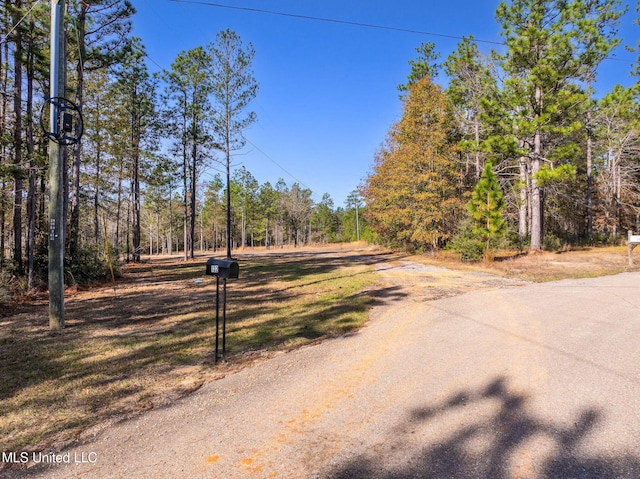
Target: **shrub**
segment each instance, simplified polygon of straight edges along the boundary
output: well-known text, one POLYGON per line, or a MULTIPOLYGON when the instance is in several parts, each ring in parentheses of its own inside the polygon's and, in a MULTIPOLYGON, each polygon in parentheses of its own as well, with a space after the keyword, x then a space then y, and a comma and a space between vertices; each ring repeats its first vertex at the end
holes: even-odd
POLYGON ((544 236, 543 249, 547 251, 558 251, 562 249, 564 245, 564 241, 560 238, 552 233, 549 233, 544 236))
POLYGON ((0 305, 5 305, 9 304, 12 298, 12 282, 14 277, 11 273, 4 269, 0 273, 0 305))
MULTIPOLYGON (((80 246, 76 255, 72 258, 67 258, 67 263, 65 269, 65 280, 77 284, 82 284, 100 280, 111 280, 111 274, 108 255, 103 245, 92 244, 80 246)), ((111 259, 116 277, 120 276, 120 263, 118 259, 119 255, 116 249, 112 248, 111 255, 111 259)))
POLYGON ((479 262, 483 257, 485 246, 483 242, 479 240, 474 230, 474 223, 471 218, 467 218, 461 223, 459 231, 454 237, 450 244, 451 249, 457 253, 463 262, 479 262))

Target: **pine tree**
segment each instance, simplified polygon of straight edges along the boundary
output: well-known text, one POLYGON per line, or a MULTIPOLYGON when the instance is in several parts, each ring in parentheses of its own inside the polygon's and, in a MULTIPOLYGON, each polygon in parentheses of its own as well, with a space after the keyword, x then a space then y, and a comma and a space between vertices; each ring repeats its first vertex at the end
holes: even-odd
POLYGON ((231 199, 230 194, 231 156, 232 152, 243 148, 246 142, 242 132, 257 119, 255 113, 246 111, 250 102, 257 96, 258 84, 253 74, 252 64, 255 52, 251 43, 245 46, 239 36, 234 32, 228 29, 217 34, 215 43, 208 44, 208 51, 211 57, 211 65, 210 74, 217 111, 213 118, 215 136, 217 137, 217 147, 225 156, 227 187, 227 258, 231 258, 231 199))
POLYGON ((115 85, 116 96, 127 113, 127 155, 130 162, 130 175, 132 218, 133 262, 141 262, 141 180, 143 169, 143 157, 145 152, 152 149, 154 128, 156 86, 154 81, 149 74, 144 60, 146 53, 140 39, 133 37, 131 44, 131 51, 125 56, 116 72, 117 81, 115 85))
POLYGON ((194 256, 196 191, 198 175, 209 153, 208 147, 211 139, 210 124, 212 109, 209 97, 212 92, 213 86, 208 70, 211 63, 211 57, 202 46, 179 54, 171 65, 171 71, 163 71, 163 78, 166 84, 167 107, 165 113, 174 141, 174 149, 182 161, 183 199, 183 208, 184 216, 183 223, 185 261, 194 256))
POLYGON ((436 46, 434 42, 425 42, 415 49, 419 56, 414 60, 410 60, 411 71, 408 76, 406 84, 397 85, 397 89, 402 93, 401 98, 408 93, 412 85, 418 82, 423 78, 427 76, 433 79, 439 74, 440 66, 437 62, 441 54, 435 50, 436 46))
POLYGON ((531 250, 542 249, 544 211, 543 202, 543 190, 536 177, 544 162, 551 163, 557 158, 556 140, 567 136, 581 128, 581 123, 572 117, 576 105, 585 101, 587 97, 580 89, 577 82, 586 79, 586 72, 595 68, 615 44, 614 31, 620 14, 618 0, 510 0, 499 5, 496 16, 502 26, 502 33, 507 45, 507 52, 502 58, 502 67, 507 75, 505 83, 509 107, 513 114, 514 133, 521 148, 521 156, 529 192, 531 250))
POLYGON ((497 90, 496 81, 493 77, 485 59, 481 55, 477 46, 472 37, 465 37, 458 45, 457 50, 450 55, 444 64, 446 73, 450 79, 447 95, 453 104, 461 130, 462 136, 460 147, 465 159, 465 168, 467 179, 472 185, 478 181, 483 170, 483 164, 486 154, 482 150, 482 144, 487 136, 487 125, 483 124, 482 115, 486 116, 484 104, 488 96, 497 90))
POLYGON ((478 240, 483 242, 485 246, 485 254, 491 250, 491 242, 503 235, 506 229, 506 223, 503 217, 502 211, 505 204, 500 186, 493 171, 491 163, 487 162, 481 176, 472 193, 472 196, 467 205, 468 210, 473 220, 473 232, 477 236, 478 240))

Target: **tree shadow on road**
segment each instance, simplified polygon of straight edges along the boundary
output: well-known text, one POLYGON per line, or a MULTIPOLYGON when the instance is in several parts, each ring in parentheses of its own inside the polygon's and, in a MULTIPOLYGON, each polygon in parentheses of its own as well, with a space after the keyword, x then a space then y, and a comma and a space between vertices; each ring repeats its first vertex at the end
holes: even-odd
POLYGON ((372 448, 372 452, 359 456, 335 468, 324 477, 328 479, 400 479, 417 478, 440 479, 508 479, 532 478, 557 479, 619 479, 640 477, 640 459, 631 453, 612 455, 593 456, 584 452, 584 443, 603 418, 602 412, 597 409, 584 409, 569 426, 540 419, 529 413, 529 398, 508 389, 505 377, 498 377, 485 387, 475 391, 461 391, 440 404, 413 410, 405 421, 393 430, 387 441, 372 448), (483 416, 479 419, 467 416, 447 437, 438 436, 436 427, 448 419, 465 417, 464 408, 471 406, 480 406, 492 405, 491 414, 483 416), (426 436, 424 446, 415 444, 426 436))

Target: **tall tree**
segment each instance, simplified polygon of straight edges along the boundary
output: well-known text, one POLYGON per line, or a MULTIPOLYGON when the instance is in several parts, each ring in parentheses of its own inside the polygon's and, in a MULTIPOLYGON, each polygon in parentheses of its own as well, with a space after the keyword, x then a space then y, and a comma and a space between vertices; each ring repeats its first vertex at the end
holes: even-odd
POLYGON ((580 127, 580 123, 575 121, 567 114, 576 104, 585 101, 585 96, 574 83, 584 77, 585 65, 601 60, 601 54, 594 54, 591 48, 607 52, 610 44, 592 40, 596 34, 606 37, 616 18, 608 13, 607 7, 615 8, 616 0, 514 0, 501 3, 496 14, 507 44, 507 52, 504 56, 502 65, 508 76, 506 87, 511 91, 512 109, 518 136, 521 142, 523 157, 527 158, 530 186, 530 216, 531 250, 542 249, 544 211, 543 206, 543 192, 536 177, 544 162, 552 162, 554 158, 554 145, 549 139, 558 135, 566 135, 580 127), (590 11, 599 12, 591 23, 585 20, 585 14, 590 11))
POLYGON ((237 34, 229 30, 225 30, 218 33, 214 42, 207 47, 212 58, 211 77, 213 85, 213 93, 216 103, 216 113, 213 117, 217 148, 222 151, 225 156, 225 162, 227 185, 227 258, 231 258, 231 192, 230 188, 231 170, 231 158, 232 152, 243 148, 246 142, 242 131, 255 121, 256 117, 255 113, 245 111, 257 94, 258 84, 254 77, 252 64, 255 53, 251 42, 245 47, 237 34))
POLYGON ((434 85, 429 77, 425 76, 411 87, 405 101, 401 120, 392 127, 386 144, 378 154, 373 172, 367 179, 362 191, 367 207, 367 216, 372 226, 386 242, 409 248, 438 248, 454 233, 463 206, 460 189, 461 179, 457 161, 458 151, 451 105, 439 86, 434 85))
POLYGON ((411 87, 423 78, 427 76, 434 80, 438 75, 440 68, 440 64, 436 61, 440 58, 440 53, 436 51, 436 45, 432 42, 425 42, 415 49, 418 54, 417 58, 409 61, 411 69, 407 79, 407 83, 398 85, 398 90, 402 92, 401 99, 404 94, 408 93, 411 87))
MULTIPOLYGON (((119 62, 127 51, 131 29, 130 17, 136 12, 129 0, 96 0, 89 2, 81 0, 72 0, 69 5, 71 24, 69 29, 71 40, 70 56, 75 58, 75 95, 75 103, 80 108, 84 106, 85 71, 107 68, 119 62)), ((79 238, 81 189, 80 181, 82 153, 82 143, 78 143, 74 150, 71 180, 71 208, 68 240, 70 257, 74 257, 78 247, 79 238)))
POLYGON ((360 222, 359 215, 362 204, 362 198, 358 190, 353 190, 347 197, 345 203, 348 208, 353 208, 355 211, 355 225, 356 241, 360 241, 360 222))
POLYGON ((223 236, 224 226, 226 222, 226 210, 224 197, 225 191, 224 183, 219 174, 215 174, 214 180, 210 181, 205 192, 205 197, 203 213, 205 225, 211 233, 213 250, 217 251, 218 247, 223 244, 223 236))
POLYGON ((313 216, 314 229, 316 230, 317 237, 319 242, 324 243, 335 241, 337 237, 337 218, 335 214, 333 201, 328 193, 325 193, 320 202, 315 206, 315 210, 313 216))
POLYGON ((146 182, 145 201, 146 206, 152 210, 151 213, 155 217, 156 233, 156 242, 158 253, 160 252, 160 246, 162 243, 162 255, 167 251, 171 255, 172 245, 172 194, 175 187, 175 175, 179 167, 170 158, 162 156, 156 156, 153 163, 153 167, 146 182))
POLYGON ((100 242, 103 229, 100 224, 101 216, 100 207, 106 208, 105 202, 109 190, 107 177, 108 154, 108 128, 115 113, 108 96, 110 92, 110 80, 105 70, 96 70, 85 75, 84 120, 88 127, 83 136, 83 150, 85 154, 85 169, 87 177, 86 185, 91 190, 90 194, 92 206, 93 238, 95 243, 100 242))
POLYGON ((309 189, 301 187, 298 183, 294 183, 288 192, 282 198, 282 203, 291 232, 291 238, 295 247, 301 244, 306 244, 308 239, 308 224, 311 218, 313 203, 311 199, 312 192, 309 189))
POLYGON ((593 93, 592 86, 596 78, 596 71, 601 63, 620 42, 616 35, 615 27, 626 8, 622 9, 619 0, 576 2, 577 17, 583 17, 580 21, 581 26, 578 42, 581 49, 582 65, 581 80, 586 83, 586 92, 589 97, 586 106, 585 118, 586 148, 586 177, 587 181, 586 190, 587 235, 590 242, 593 237, 593 131, 593 114, 594 102, 590 100, 593 93))
POLYGON ((183 170, 183 194, 185 260, 194 257, 197 181, 201 167, 207 157, 207 146, 211 139, 210 124, 212 108, 209 96, 213 90, 212 78, 210 74, 211 56, 201 46, 179 54, 171 66, 171 70, 163 72, 163 77, 167 86, 166 93, 169 103, 165 112, 166 122, 174 136, 176 149, 182 158, 183 170))
POLYGON ((259 185, 257 181, 249 171, 243 166, 234 173, 232 181, 236 185, 237 189, 236 194, 237 198, 236 202, 237 208, 240 212, 241 237, 240 242, 241 247, 248 246, 247 235, 249 229, 253 239, 254 224, 258 202, 258 195, 259 185))
POLYGON ((486 138, 486 127, 483 128, 481 116, 485 109, 484 104, 486 98, 498 88, 485 59, 481 55, 472 37, 465 37, 458 45, 457 50, 449 56, 444 64, 446 73, 450 79, 449 85, 446 92, 453 104, 463 136, 460 142, 460 147, 465 157, 465 171, 469 180, 477 183, 483 170, 483 151, 482 144, 486 138))
MULTIPOLYGON (((8 206, 7 205, 7 189, 6 184, 8 177, 7 165, 10 163, 10 152, 12 140, 12 136, 10 130, 10 118, 11 114, 10 109, 9 94, 4 94, 0 96, 0 160, 2 167, 0 171, 1 175, 0 192, 0 268, 4 267, 6 239, 6 218, 8 206)), ((0 87, 3 92, 9 92, 10 79, 9 50, 9 43, 8 37, 0 46, 0 87)), ((8 32, 12 26, 8 2, 0 9, 0 30, 8 32)))
POLYGON ((265 223, 265 230, 264 239, 265 245, 268 249, 272 245, 276 237, 276 222, 279 212, 279 208, 278 191, 272 186, 270 182, 265 182, 260 188, 258 196, 261 210, 263 214, 265 223))
POLYGON ((27 82, 26 121, 26 149, 28 160, 28 182, 26 211, 27 227, 27 241, 26 245, 27 267, 27 286, 32 289, 35 285, 36 268, 35 261, 36 250, 37 206, 37 185, 39 171, 43 171, 45 164, 45 157, 46 145, 44 141, 37 142, 34 133, 35 116, 34 111, 34 90, 37 83, 45 84, 44 79, 48 73, 48 65, 45 66, 46 56, 43 47, 46 43, 47 36, 46 31, 46 26, 44 21, 47 17, 45 8, 36 9, 35 5, 31 10, 28 26, 25 32, 25 44, 26 48, 25 59, 27 82))
MULTIPOLYGON (((14 67, 13 102, 14 117, 13 146, 13 178, 14 182, 13 199, 13 233, 14 239, 13 260, 18 270, 22 270, 23 262, 22 250, 23 238, 23 217, 22 213, 23 195, 23 181, 24 171, 22 166, 23 156, 23 133, 24 129, 22 112, 23 84, 23 41, 22 28, 14 28, 12 33, 14 47, 13 54, 14 67)), ((14 8, 12 14, 13 25, 18 25, 24 14, 22 0, 15 0, 14 8)))
POLYGON ((115 86, 121 104, 128 115, 127 127, 128 139, 127 155, 130 162, 132 223, 133 262, 141 262, 141 188, 142 160, 146 150, 151 150, 151 141, 154 129, 156 85, 148 73, 145 61, 145 51, 140 39, 134 38, 132 42, 132 48, 124 57, 116 73, 117 81, 115 86))
POLYGON ((603 233, 607 236, 618 233, 622 227, 622 219, 625 213, 633 220, 627 223, 627 228, 635 225, 640 214, 640 163, 638 159, 640 155, 640 100, 637 87, 625 88, 617 84, 599 103, 594 117, 598 126, 596 133, 597 138, 596 147, 601 159, 598 168, 599 173, 597 184, 603 203, 603 233))

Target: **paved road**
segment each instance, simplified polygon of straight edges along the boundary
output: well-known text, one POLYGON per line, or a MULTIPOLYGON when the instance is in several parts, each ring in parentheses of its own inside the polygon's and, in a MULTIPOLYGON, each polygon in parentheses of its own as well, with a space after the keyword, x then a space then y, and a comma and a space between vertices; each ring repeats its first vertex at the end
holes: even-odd
POLYGON ((77 459, 96 462, 52 466, 43 472, 32 471, 27 477, 50 478, 322 478, 368 478, 495 479, 554 478, 640 478, 640 273, 627 273, 606 278, 561 281, 543 284, 512 284, 487 276, 473 277, 479 290, 437 299, 428 298, 428 282, 449 272, 407 264, 380 270, 389 280, 384 305, 375 308, 370 324, 358 333, 279 356, 209 384, 182 401, 111 429, 96 439, 67 452, 77 459))

